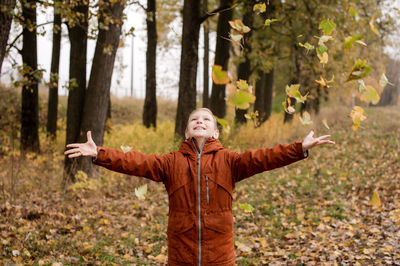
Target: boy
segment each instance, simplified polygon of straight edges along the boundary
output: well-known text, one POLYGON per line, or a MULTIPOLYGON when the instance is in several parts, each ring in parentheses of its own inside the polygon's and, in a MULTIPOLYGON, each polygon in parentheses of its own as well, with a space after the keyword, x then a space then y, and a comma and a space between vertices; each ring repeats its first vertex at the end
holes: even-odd
POLYGON ((335 144, 329 140, 329 135, 313 138, 312 130, 304 140, 285 145, 278 145, 273 147, 246 151, 240 154, 223 148, 218 140, 219 134, 216 120, 210 110, 205 108, 195 109, 190 115, 185 133, 186 140, 182 142, 178 151, 163 155, 146 155, 136 152, 127 152, 96 146, 91 137, 91 131, 87 132, 88 142, 80 144, 70 144, 66 146, 72 149, 65 152, 71 158, 81 156, 90 156, 95 158, 94 163, 114 171, 147 178, 157 182, 163 182, 168 193, 169 201, 169 216, 167 233, 168 237, 168 265, 235 265, 234 248, 233 220, 232 205, 232 193, 236 183, 246 178, 261 172, 284 166, 307 157, 309 148, 323 144, 335 144))

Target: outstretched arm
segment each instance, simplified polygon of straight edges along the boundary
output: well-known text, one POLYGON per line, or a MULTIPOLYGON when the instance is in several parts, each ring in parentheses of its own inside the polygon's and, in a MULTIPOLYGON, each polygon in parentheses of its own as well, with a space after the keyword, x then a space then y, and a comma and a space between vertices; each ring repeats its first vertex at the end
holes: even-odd
POLYGON ((91 136, 91 131, 87 131, 87 142, 85 143, 75 143, 69 144, 65 147, 69 148, 73 148, 64 152, 65 155, 68 155, 68 158, 73 158, 82 156, 97 157, 97 147, 93 140, 91 136))
POLYGON ((314 138, 314 133, 312 130, 304 139, 303 141, 299 141, 289 144, 282 144, 271 147, 254 150, 250 150, 246 151, 241 154, 236 154, 233 165, 235 180, 236 182, 261 172, 284 166, 308 157, 308 150, 316 146, 324 144, 335 144, 333 141, 329 140, 330 135, 325 135, 320 137, 314 138))
POLYGON ((144 177, 157 182, 163 182, 166 176, 166 169, 168 165, 169 155, 149 155, 138 152, 131 151, 126 153, 119 150, 101 147, 97 147, 91 136, 91 132, 87 131, 87 143, 75 143, 66 145, 69 148, 73 148, 63 152, 70 158, 85 156, 96 158, 93 162, 97 165, 104 167, 110 170, 131 175, 144 177))

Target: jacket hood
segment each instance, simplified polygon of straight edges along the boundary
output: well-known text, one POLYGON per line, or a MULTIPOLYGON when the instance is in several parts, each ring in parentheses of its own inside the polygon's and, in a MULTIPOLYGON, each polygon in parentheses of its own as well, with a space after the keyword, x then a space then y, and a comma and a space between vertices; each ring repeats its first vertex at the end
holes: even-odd
MULTIPOLYGON (((210 137, 206 141, 202 150, 202 154, 211 153, 215 152, 219 150, 223 149, 223 147, 219 140, 212 137, 210 137)), ((192 139, 188 139, 188 140, 183 141, 180 146, 179 151, 180 152, 184 154, 196 156, 197 154, 194 145, 196 145, 196 148, 199 149, 197 146, 197 142, 196 141, 192 141, 192 139)))

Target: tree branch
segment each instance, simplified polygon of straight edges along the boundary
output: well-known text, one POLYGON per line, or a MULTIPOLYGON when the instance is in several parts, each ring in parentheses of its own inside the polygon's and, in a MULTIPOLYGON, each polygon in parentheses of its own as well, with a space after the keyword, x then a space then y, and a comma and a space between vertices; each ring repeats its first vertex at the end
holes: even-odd
MULTIPOLYGON (((10 53, 9 52, 13 46, 18 52, 21 52, 21 50, 14 46, 14 45, 18 39, 22 36, 23 32, 24 31, 20 32, 8 46, 7 50, 6 48, 6 53, 10 53)), ((50 22, 46 22, 41 24, 36 25, 36 28, 40 27, 45 25, 55 23, 52 21, 48 21, 50 22)))
POLYGON ((227 11, 234 8, 234 7, 238 5, 239 4, 235 4, 231 6, 222 6, 210 12, 209 12, 205 15, 199 18, 200 25, 202 23, 210 17, 216 14, 221 13, 225 11, 227 11))
POLYGON ((127 5, 132 5, 133 4, 137 5, 142 8, 145 12, 147 12, 147 8, 144 6, 138 1, 133 1, 129 4, 127 5))

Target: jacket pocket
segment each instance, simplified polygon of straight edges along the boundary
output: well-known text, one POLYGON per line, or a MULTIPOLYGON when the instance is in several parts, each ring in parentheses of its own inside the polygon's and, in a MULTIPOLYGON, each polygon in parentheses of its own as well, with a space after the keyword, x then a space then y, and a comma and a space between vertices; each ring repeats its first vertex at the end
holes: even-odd
POLYGON ((210 212, 218 212, 232 210, 232 203, 233 195, 232 197, 233 189, 232 184, 222 178, 216 177, 213 175, 208 175, 208 179, 209 201, 208 200, 210 212))
POLYGON ((168 255, 170 260, 178 263, 182 263, 193 264, 195 257, 195 243, 196 235, 195 224, 192 216, 188 215, 172 215, 169 217, 167 234, 168 236, 168 255))
POLYGON ((175 178, 172 183, 171 181, 171 186, 167 188, 169 199, 169 208, 171 212, 178 211, 189 211, 193 203, 193 194, 191 190, 193 190, 192 185, 192 181, 187 177, 183 176, 179 178, 175 178))
POLYGON ((206 214, 204 217, 204 235, 203 233, 204 240, 205 254, 204 254, 207 264, 215 263, 216 264, 225 262, 230 261, 234 259, 234 245, 233 222, 233 217, 232 213, 228 211, 229 212, 225 212, 213 214, 206 214))

